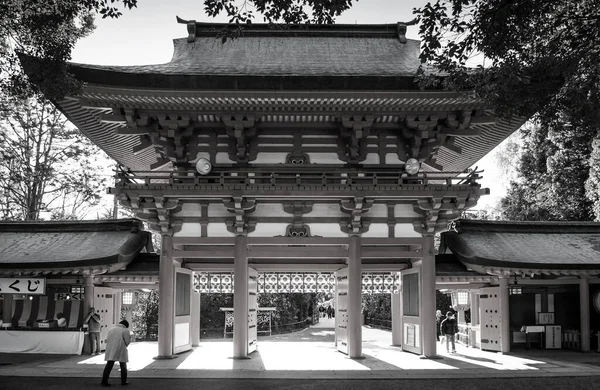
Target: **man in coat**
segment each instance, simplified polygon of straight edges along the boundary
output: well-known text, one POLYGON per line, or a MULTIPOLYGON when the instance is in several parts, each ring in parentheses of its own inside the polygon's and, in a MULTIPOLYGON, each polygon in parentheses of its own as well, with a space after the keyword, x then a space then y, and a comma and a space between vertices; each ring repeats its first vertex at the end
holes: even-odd
POLYGON ((441 332, 446 338, 446 344, 447 352, 450 352, 449 344, 451 343, 452 349, 452 353, 456 353, 455 344, 455 334, 458 333, 458 325, 454 315, 451 311, 448 311, 445 319, 441 323, 440 328, 441 332))
POLYGON ((108 379, 111 371, 114 365, 115 361, 119 361, 121 369, 121 385, 128 385, 127 378, 127 372, 128 352, 127 348, 130 343, 131 339, 130 333, 128 328, 129 324, 127 320, 123 320, 108 332, 105 354, 105 361, 107 362, 104 369, 101 385, 104 386, 110 386, 108 379))

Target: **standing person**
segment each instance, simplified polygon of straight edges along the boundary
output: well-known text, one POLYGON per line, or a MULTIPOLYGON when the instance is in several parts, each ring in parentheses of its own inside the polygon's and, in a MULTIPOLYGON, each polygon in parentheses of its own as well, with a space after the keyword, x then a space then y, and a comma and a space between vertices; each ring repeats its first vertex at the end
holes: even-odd
POLYGON ((332 317, 332 310, 331 306, 328 306, 327 311, 328 320, 329 319, 333 318, 332 317))
POLYGON ((91 307, 88 314, 84 320, 84 324, 88 324, 88 330, 90 341, 91 347, 90 354, 94 355, 94 347, 95 349, 95 355, 99 355, 101 351, 100 337, 100 333, 101 319, 99 314, 95 312, 95 308, 91 307))
POLYGON ((449 347, 450 342, 452 346, 452 353, 456 353, 455 344, 455 334, 458 333, 458 327, 457 322, 454 315, 451 311, 448 311, 445 319, 441 322, 440 331, 445 335, 446 339, 446 344, 447 352, 450 352, 449 347))
POLYGON ((436 333, 437 341, 440 341, 440 336, 442 335, 441 328, 441 324, 444 318, 444 317, 442 314, 441 310, 436 310, 436 333))
POLYGON ((102 386, 110 386, 108 380, 111 371, 114 365, 115 361, 119 361, 121 370, 121 385, 128 385, 127 378, 127 372, 128 352, 127 348, 131 341, 131 337, 128 329, 129 325, 128 321, 123 320, 109 331, 107 338, 107 343, 105 353, 105 361, 107 362, 105 366, 101 383, 102 386))

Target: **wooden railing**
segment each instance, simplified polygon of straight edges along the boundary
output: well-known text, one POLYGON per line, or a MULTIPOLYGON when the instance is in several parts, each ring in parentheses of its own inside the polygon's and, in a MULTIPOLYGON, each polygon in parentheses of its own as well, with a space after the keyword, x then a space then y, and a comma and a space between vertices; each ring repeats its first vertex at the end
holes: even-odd
POLYGON ((155 172, 118 173, 116 187, 124 188, 141 187, 150 187, 154 185, 181 186, 206 186, 218 188, 241 187, 270 187, 289 186, 303 187, 338 188, 342 187, 351 189, 365 186, 376 187, 384 187, 441 185, 452 186, 461 185, 468 186, 477 184, 477 180, 481 178, 478 171, 456 172, 424 172, 414 175, 410 175, 397 169, 357 170, 350 169, 314 168, 307 169, 279 168, 270 167, 268 171, 263 168, 234 168, 222 170, 206 175, 200 175, 193 171, 155 172))

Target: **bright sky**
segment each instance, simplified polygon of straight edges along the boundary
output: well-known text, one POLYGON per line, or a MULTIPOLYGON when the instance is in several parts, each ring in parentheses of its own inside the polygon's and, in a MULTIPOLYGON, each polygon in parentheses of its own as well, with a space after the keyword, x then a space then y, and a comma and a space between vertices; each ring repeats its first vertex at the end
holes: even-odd
MULTIPOLYGON (((123 11, 123 16, 117 20, 97 18, 96 22, 97 28, 90 36, 79 41, 73 53, 73 61, 79 63, 113 65, 135 65, 165 63, 170 61, 173 50, 172 39, 187 37, 186 25, 176 23, 176 16, 189 20, 209 22, 227 22, 227 18, 211 19, 203 11, 203 0, 139 0, 138 8, 131 11, 123 11)), ((425 4, 427 0, 363 0, 356 2, 353 7, 336 20, 339 24, 373 24, 407 22, 414 18, 412 12, 413 8, 425 4)), ((486 170, 481 183, 483 187, 490 188, 492 195, 483 197, 476 208, 483 209, 495 204, 505 191, 504 183, 497 179, 501 176, 499 170, 495 168, 492 151, 475 165, 486 170)), ((411 39, 419 39, 417 26, 408 27, 407 37, 411 39)), ((255 22, 263 22, 258 18, 255 22)))

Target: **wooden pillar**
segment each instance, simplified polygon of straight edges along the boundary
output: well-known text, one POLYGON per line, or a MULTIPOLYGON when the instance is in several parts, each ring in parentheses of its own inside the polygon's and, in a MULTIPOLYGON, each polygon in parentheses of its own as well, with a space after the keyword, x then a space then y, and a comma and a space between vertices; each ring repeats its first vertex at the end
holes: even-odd
POLYGON ((3 294, 3 313, 2 318, 3 324, 10 324, 7 326, 12 326, 12 322, 13 300, 13 295, 11 294, 3 294))
MULTIPOLYGON (((115 289, 114 292, 115 301, 114 302, 114 315, 115 321, 113 322, 117 323, 124 319, 122 317, 121 319, 122 304, 123 294, 123 290, 121 289, 115 289)), ((130 325, 130 329, 132 330, 131 323, 130 325)))
POLYGON ((348 327, 347 331, 348 341, 348 356, 351 358, 362 358, 362 327, 361 314, 362 276, 362 267, 361 240, 360 236, 350 236, 348 271, 348 327))
POLYGON ((587 276, 582 276, 579 281, 580 305, 580 321, 581 343, 581 352, 590 352, 590 307, 589 284, 589 280, 587 276))
POLYGON ((240 235, 235 237, 234 270, 234 321, 233 338, 234 358, 247 358, 248 352, 248 282, 249 275, 248 268, 247 245, 247 237, 240 235))
POLYGON ((193 347, 199 346, 200 340, 200 312, 201 306, 200 292, 193 290, 191 300, 191 322, 192 320, 191 329, 191 341, 193 347))
POLYGON ((434 236, 423 236, 423 257, 421 263, 421 312, 421 327, 422 355, 425 357, 436 357, 436 351, 436 283, 434 245, 434 236))
POLYGON ((94 306, 94 293, 93 276, 89 275, 84 277, 84 308, 83 306, 84 314, 84 318, 88 313, 90 308, 94 306))
POLYGON ((174 267, 172 255, 173 250, 172 241, 172 237, 164 234, 162 237, 160 262, 159 269, 159 312, 158 335, 158 358, 173 358, 174 303, 174 267))
POLYGON ((399 275, 400 284, 398 293, 392 293, 391 298, 392 332, 392 345, 397 346, 402 346, 402 332, 403 328, 402 317, 403 316, 402 297, 401 275, 399 275))
POLYGON ((501 352, 506 353, 510 352, 510 326, 509 303, 508 277, 499 277, 500 309, 501 333, 501 352))

